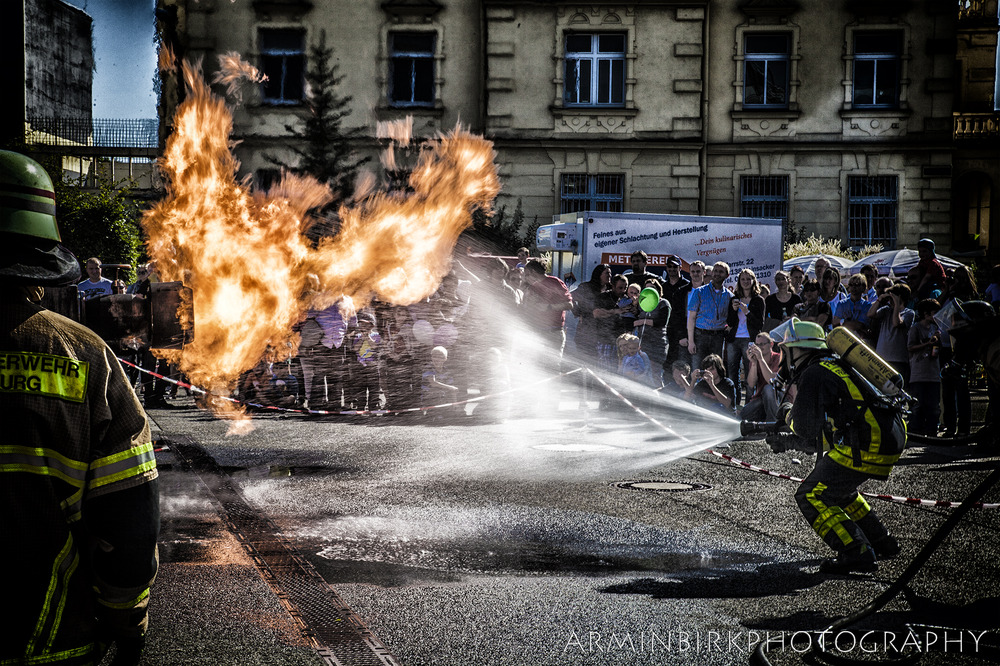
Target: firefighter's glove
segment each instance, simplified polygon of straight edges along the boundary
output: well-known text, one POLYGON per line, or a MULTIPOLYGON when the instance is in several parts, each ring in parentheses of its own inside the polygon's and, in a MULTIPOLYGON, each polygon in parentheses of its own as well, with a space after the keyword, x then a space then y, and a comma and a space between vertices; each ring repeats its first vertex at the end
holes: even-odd
POLYGON ((786 402, 782 402, 779 406, 776 416, 777 428, 788 427, 790 428, 791 424, 791 419, 792 403, 786 402))

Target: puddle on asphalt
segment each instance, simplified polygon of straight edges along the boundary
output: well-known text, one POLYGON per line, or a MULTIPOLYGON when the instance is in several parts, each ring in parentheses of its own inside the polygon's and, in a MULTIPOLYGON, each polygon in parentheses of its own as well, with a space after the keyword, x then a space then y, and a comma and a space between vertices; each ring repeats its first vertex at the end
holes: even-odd
POLYGON ((251 467, 222 467, 223 471, 235 478, 257 478, 318 477, 337 476, 351 473, 357 471, 352 468, 340 466, 314 465, 262 465, 251 467))
POLYGON ((427 580, 429 571, 436 571, 440 575, 468 574, 473 575, 513 574, 528 575, 614 575, 630 572, 650 572, 674 574, 687 571, 725 569, 742 565, 756 565, 770 560, 755 554, 727 551, 671 552, 660 546, 644 544, 611 548, 597 547, 592 543, 564 544, 514 542, 473 544, 448 543, 446 548, 411 542, 404 547, 392 547, 369 542, 362 544, 327 543, 314 545, 309 551, 336 568, 339 576, 347 576, 352 582, 391 585, 387 580, 395 580, 404 585, 409 578, 427 580))

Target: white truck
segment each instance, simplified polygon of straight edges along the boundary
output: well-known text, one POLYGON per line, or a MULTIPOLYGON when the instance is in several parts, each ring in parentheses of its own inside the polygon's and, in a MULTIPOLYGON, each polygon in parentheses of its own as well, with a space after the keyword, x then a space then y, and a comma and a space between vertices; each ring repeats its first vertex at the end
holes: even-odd
POLYGON ((648 272, 665 274, 666 260, 670 254, 678 256, 685 272, 693 261, 702 260, 710 270, 716 261, 723 261, 730 265, 731 273, 727 285, 733 286, 739 273, 744 267, 752 269, 760 282, 768 284, 773 291, 773 276, 782 266, 783 222, 779 219, 743 218, 733 217, 586 211, 553 216, 553 224, 539 227, 536 234, 536 244, 539 252, 552 251, 551 274, 563 278, 570 273, 578 283, 588 280, 594 268, 602 263, 610 265, 616 274, 630 267, 630 254, 640 249, 649 256, 648 272))

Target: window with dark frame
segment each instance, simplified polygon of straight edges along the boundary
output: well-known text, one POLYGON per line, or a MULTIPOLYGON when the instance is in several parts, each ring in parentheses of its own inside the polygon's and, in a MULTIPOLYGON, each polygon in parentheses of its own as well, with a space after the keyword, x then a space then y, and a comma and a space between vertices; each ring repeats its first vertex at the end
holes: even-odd
POLYGON ((975 246, 989 248, 991 247, 990 233, 991 219, 991 182, 988 176, 980 172, 973 172, 963 177, 960 192, 957 199, 960 203, 959 215, 957 219, 961 220, 963 212, 967 222, 967 238, 973 242, 975 246))
POLYGON ((261 85, 263 103, 267 104, 284 105, 300 104, 304 98, 305 50, 305 31, 300 29, 260 29, 258 34, 260 51, 260 70, 267 78, 261 85))
POLYGON ((562 174, 560 192, 560 213, 569 213, 589 210, 603 212, 622 212, 624 208, 624 176, 620 174, 603 174, 599 175, 577 174, 562 174))
POLYGON ((625 96, 626 35, 622 33, 567 33, 565 37, 565 51, 564 104, 568 107, 624 107, 625 96))
POLYGON ((782 176, 740 176, 740 215, 744 217, 777 219, 788 220, 788 204, 789 178, 786 174, 782 176))
POLYGON ((435 101, 434 81, 435 77, 435 52, 436 34, 432 32, 407 32, 393 32, 389 34, 389 101, 391 105, 402 107, 426 107, 433 106, 435 101))
POLYGON ((899 104, 902 46, 902 33, 898 31, 873 31, 869 32, 856 32, 854 38, 853 106, 860 108, 896 108, 899 104))
POLYGON ((894 176, 849 176, 848 181, 848 245, 855 247, 878 244, 887 250, 896 248, 898 216, 898 178, 894 176))
POLYGON ((746 34, 744 40, 744 85, 743 104, 745 108, 787 108, 789 101, 790 41, 788 34, 746 34))

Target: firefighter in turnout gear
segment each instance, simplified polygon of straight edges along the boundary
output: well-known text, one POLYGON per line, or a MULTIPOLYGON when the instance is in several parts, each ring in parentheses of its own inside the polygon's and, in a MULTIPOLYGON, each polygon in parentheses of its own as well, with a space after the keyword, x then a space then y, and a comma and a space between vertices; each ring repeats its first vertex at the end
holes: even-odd
POLYGON ((794 318, 771 333, 783 347, 798 392, 790 411, 788 424, 797 436, 823 441, 815 467, 794 494, 800 510, 816 532, 838 555, 821 563, 820 572, 840 574, 875 572, 878 560, 895 557, 899 552, 899 546, 857 490, 865 480, 887 478, 905 446, 906 432, 899 407, 880 399, 850 367, 829 350, 824 332, 819 325, 794 318))
POLYGON ((0 532, 5 546, 0 550, 0 569, 5 573, 4 595, 9 607, 0 636, 0 664, 98 664, 113 642, 116 646, 114 664, 138 664, 146 630, 149 589, 157 568, 156 547, 159 525, 157 474, 148 421, 111 348, 92 331, 39 305, 43 287, 75 284, 81 278, 78 260, 59 243, 53 183, 39 164, 17 153, 0 150, 0 424, 0 532))

